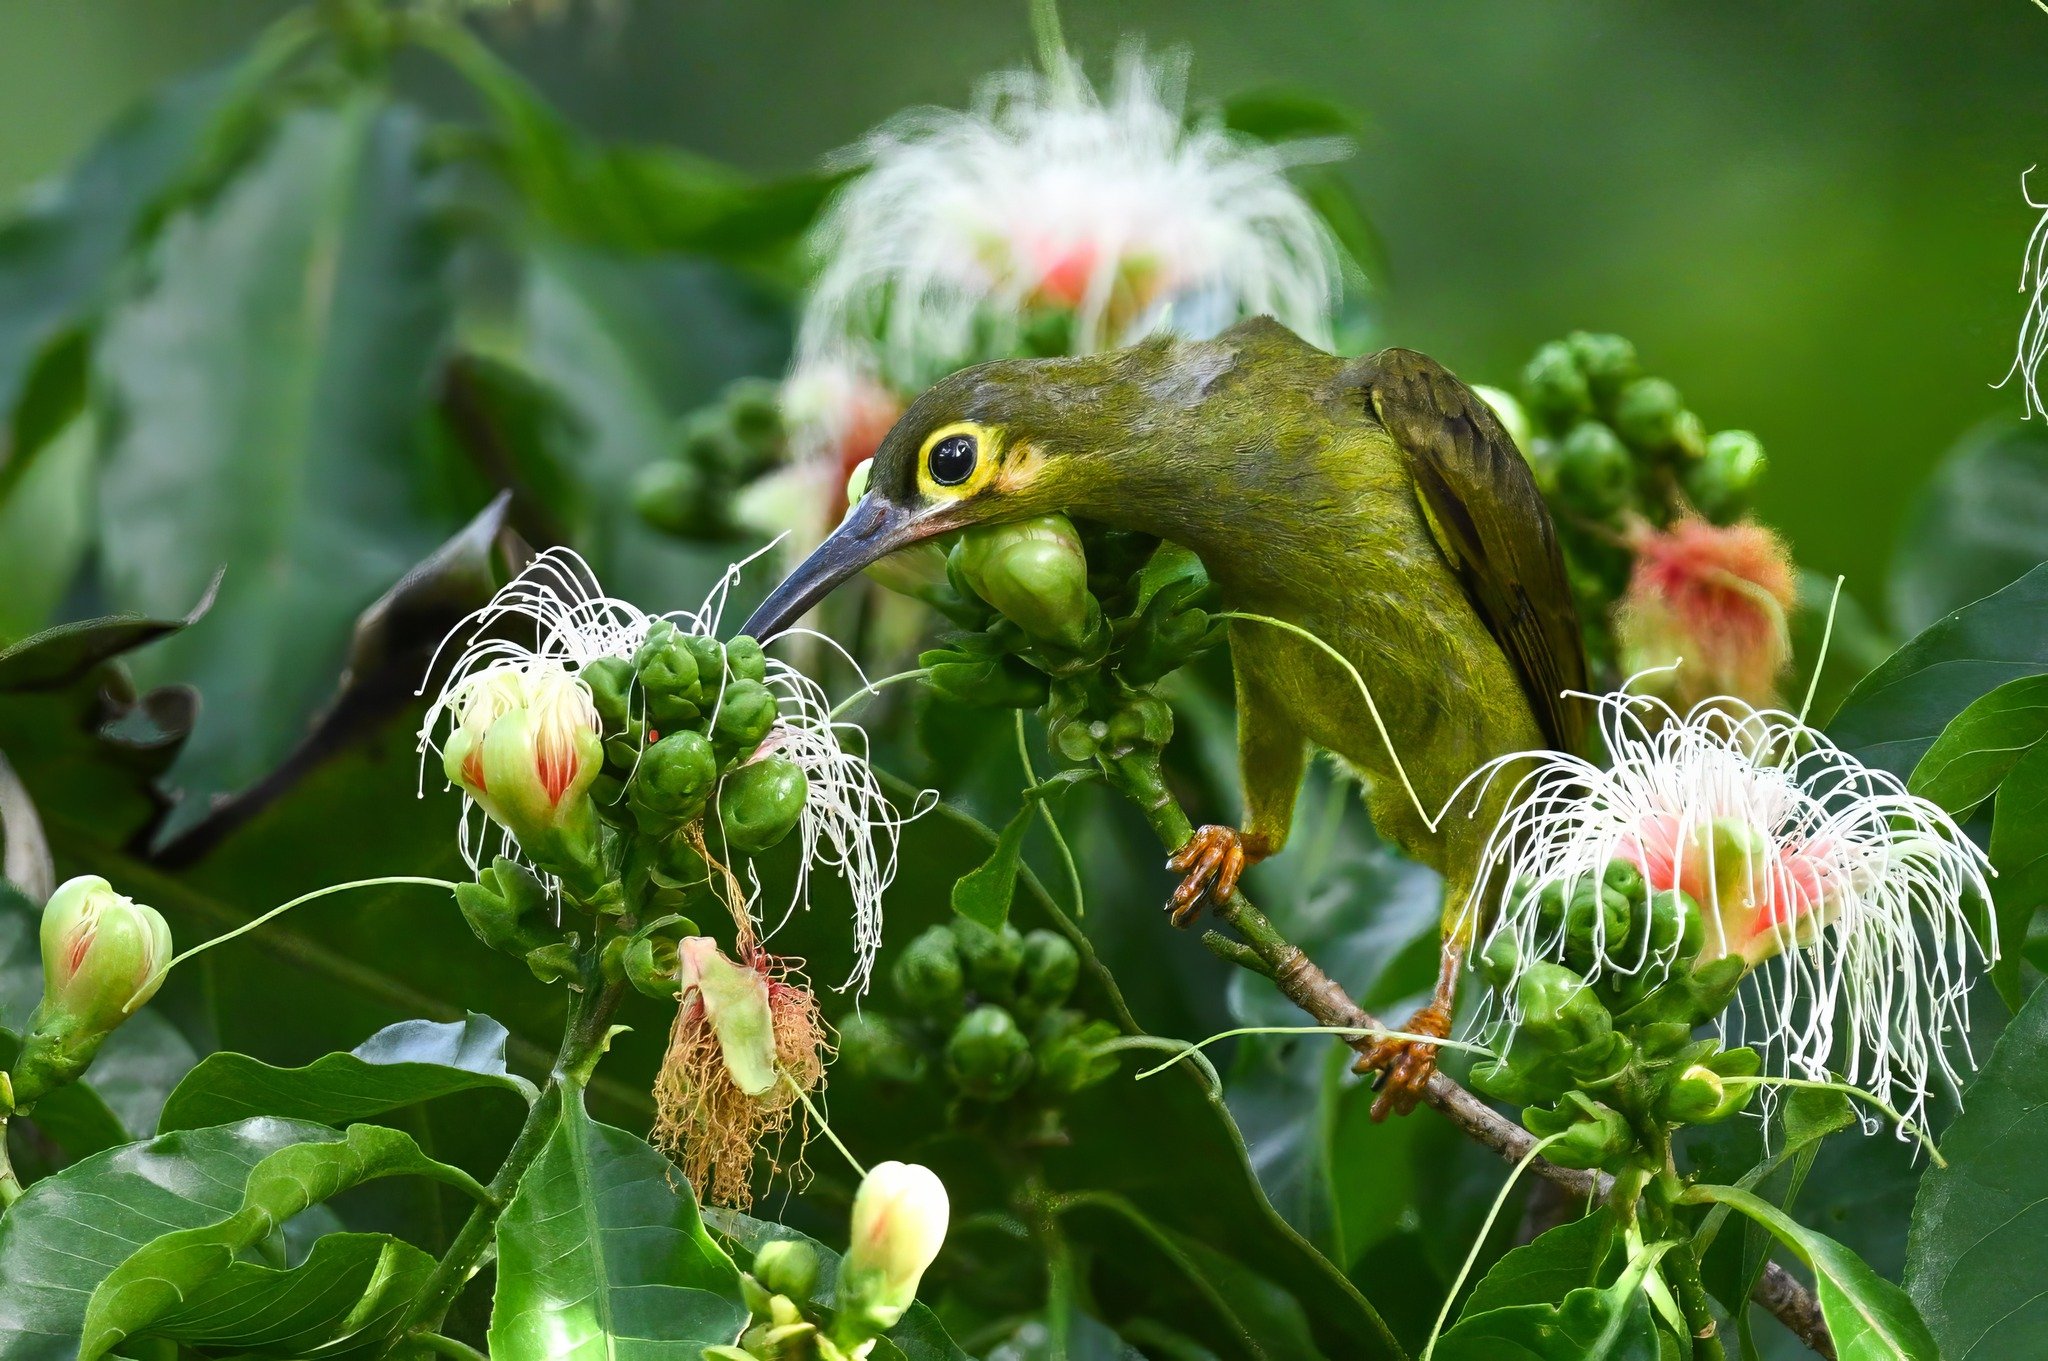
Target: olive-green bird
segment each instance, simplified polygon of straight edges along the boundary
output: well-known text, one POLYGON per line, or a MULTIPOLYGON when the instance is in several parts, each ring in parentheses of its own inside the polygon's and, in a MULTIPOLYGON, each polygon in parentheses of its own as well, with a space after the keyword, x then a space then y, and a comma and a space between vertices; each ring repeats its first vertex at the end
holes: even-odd
MULTIPOLYGON (((1312 747, 1331 752, 1365 776, 1367 807, 1380 833, 1445 876, 1444 951, 1434 999, 1405 1028, 1422 1035, 1447 1035, 1457 972, 1471 938, 1483 847, 1514 781, 1493 780, 1475 809, 1466 798, 1436 818, 1462 780, 1488 759, 1537 746, 1576 750, 1585 720, 1567 691, 1585 689, 1587 663, 1551 518, 1522 456, 1485 402, 1435 361, 1399 348, 1352 360, 1330 356, 1262 317, 1200 342, 1160 338, 1096 357, 996 361, 955 373, 918 397, 877 449, 867 494, 839 528, 760 606, 745 631, 760 638, 781 630, 843 580, 889 552, 962 527, 1060 511, 1170 540, 1198 552, 1229 609, 1281 618, 1327 642, 1361 673, 1424 808, 1413 801, 1356 681, 1323 650, 1289 631, 1238 619, 1231 626, 1246 826, 1203 826, 1168 864, 1186 876, 1168 905, 1178 925, 1193 921, 1204 898, 1227 902, 1243 867, 1283 849, 1312 747)), ((1375 1116, 1412 1109, 1434 1065, 1435 1045, 1386 1040, 1360 1058, 1359 1069, 1383 1072, 1375 1116)))

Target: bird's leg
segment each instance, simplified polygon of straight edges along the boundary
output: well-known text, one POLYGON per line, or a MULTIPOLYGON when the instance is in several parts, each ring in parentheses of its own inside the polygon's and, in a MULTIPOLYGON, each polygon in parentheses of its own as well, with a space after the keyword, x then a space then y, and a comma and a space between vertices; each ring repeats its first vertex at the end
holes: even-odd
POLYGON ((1165 906, 1175 927, 1187 928, 1199 917, 1204 901, 1220 904, 1230 901, 1243 869, 1270 854, 1270 843, 1267 835, 1249 830, 1242 833, 1228 826, 1211 824, 1199 827, 1167 862, 1168 868, 1185 876, 1165 906))
MULTIPOLYGON (((1370 1113, 1374 1122, 1384 1121, 1389 1114, 1407 1115, 1416 1107, 1436 1066, 1439 1045, 1418 1039, 1405 1039, 1385 1036, 1355 1062, 1353 1072, 1377 1072, 1374 1085, 1379 1094, 1370 1113)), ((1458 975, 1462 965, 1465 943, 1458 933, 1445 936, 1439 977, 1430 1002, 1414 1014, 1401 1029, 1411 1034, 1441 1039, 1449 1036, 1458 975)))

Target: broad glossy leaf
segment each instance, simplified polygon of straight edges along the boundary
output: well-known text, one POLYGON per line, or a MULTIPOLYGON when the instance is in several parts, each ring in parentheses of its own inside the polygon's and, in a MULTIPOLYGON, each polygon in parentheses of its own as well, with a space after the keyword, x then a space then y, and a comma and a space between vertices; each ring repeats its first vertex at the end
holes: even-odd
POLYGON ((0 1357, 10 1361, 68 1361, 76 1355, 93 1291, 116 1267, 163 1234, 216 1224, 241 1208, 243 1189, 255 1168, 273 1154, 296 1147, 341 1141, 338 1131, 298 1122, 259 1118, 233 1126, 175 1133, 95 1155, 31 1186, 0 1221, 0 1357))
POLYGON ((1971 432, 1945 458, 1927 487, 1916 497, 1890 571, 1889 602, 1894 623, 1906 632, 1922 630, 1947 614, 2004 587, 2048 559, 2048 435, 2038 423, 1999 420, 1971 432))
POLYGON ((1964 1109, 1943 1135, 1941 1146, 1949 1166, 1927 1170, 1914 1208, 1905 1279, 1947 1361, 1993 1361, 2032 1354, 2048 1331, 2048 1202, 2048 1026, 2048 989, 2037 989, 2007 1027, 1968 1089, 1964 1109))
POLYGON ((1895 1357, 1896 1361, 1940 1361, 1940 1352, 1906 1291, 1879 1275, 1867 1263, 1833 1239, 1812 1230, 1750 1192, 1727 1186, 1699 1185, 1686 1194, 1695 1203, 1724 1203, 1764 1226, 1811 1269, 1827 1326, 1840 1355, 1866 1361, 1895 1357))
POLYGON ((1607 1289, 1584 1288, 1572 1291, 1558 1304, 1533 1304, 1504 1308, 1466 1317, 1445 1333, 1431 1355, 1439 1361, 1660 1361, 1660 1348, 1648 1301, 1638 1282, 1625 1281, 1607 1289))
POLYGON ((204 811, 209 795, 248 784, 287 752, 329 686, 354 618, 454 528, 451 517, 430 513, 414 434, 449 320, 443 273, 448 251, 422 177, 421 120, 365 93, 328 108, 300 108, 281 121, 259 158, 202 206, 170 219, 149 258, 149 286, 110 315, 97 352, 109 439, 100 496, 104 576, 109 598, 119 606, 157 615, 188 603, 223 564, 228 568, 214 617, 150 654, 148 672, 198 685, 207 705, 180 761, 187 820, 204 811))
POLYGON ((2021 1000, 2020 965, 2031 922, 2044 902, 2048 902, 2048 743, 2038 743, 2015 763, 2005 779, 1993 808, 1989 852, 1997 877, 1992 884, 2002 954, 1991 974, 2009 1008, 2018 1008, 2021 1000))
POLYGON ((385 1028, 349 1053, 330 1054, 302 1068, 277 1068, 241 1053, 223 1052, 208 1056, 180 1082, 164 1108, 159 1128, 165 1131, 228 1123, 254 1115, 270 1115, 340 1126, 438 1097, 465 1092, 502 1092, 530 1103, 534 1096, 532 1084, 507 1072, 505 1062, 506 1030, 490 1017, 472 1014, 460 1023, 409 1021, 385 1028))
POLYGON ((488 1193, 469 1175, 425 1156, 408 1134, 378 1126, 356 1124, 340 1135, 306 1140, 271 1152, 249 1169, 237 1207, 226 1217, 211 1223, 162 1233, 123 1260, 93 1289, 81 1326, 80 1361, 92 1361, 131 1337, 147 1333, 158 1320, 174 1315, 198 1292, 211 1290, 242 1254, 268 1238, 296 1215, 360 1184, 390 1176, 420 1176, 454 1186, 482 1200, 488 1193))
POLYGON ((205 616, 215 601, 221 574, 216 572, 203 582, 195 597, 197 603, 175 615, 115 614, 54 626, 0 649, 0 693, 53 690, 83 680, 96 668, 113 659, 188 628, 205 616))
MULTIPOLYGON (((840 1261, 838 1253, 795 1229, 728 1209, 707 1206, 703 1212, 705 1223, 724 1240, 738 1249, 737 1261, 750 1264, 753 1255, 770 1242, 790 1240, 805 1242, 816 1252, 820 1265, 819 1278, 808 1303, 827 1309, 836 1308, 836 1279, 840 1261)), ((964 1352, 954 1343, 934 1313, 922 1303, 915 1303, 885 1338, 906 1361, 969 1361, 964 1352)))
POLYGON ((1993 794, 2017 762, 2048 735, 2048 673, 2006 682, 1973 701, 1942 730, 1914 769, 1908 786, 1911 792, 1933 800, 1954 815, 1962 818, 1993 794))
POLYGON ((490 1350, 496 1361, 541 1361, 548 1358, 604 1358, 609 1361, 661 1358, 697 1361, 703 1346, 733 1341, 747 1315, 738 1295, 738 1271, 701 1224, 693 1197, 671 1164, 641 1138, 589 1119, 578 1092, 564 1092, 553 1129, 500 1221, 496 1288, 490 1328, 490 1350))
POLYGON ((1600 1270, 1616 1240, 1613 1216, 1597 1211, 1549 1230, 1532 1241, 1505 1253, 1477 1284, 1461 1310, 1464 1316, 1473 1317, 1498 1309, 1539 1304, 1555 1304, 1575 1290, 1597 1286, 1600 1270))
POLYGON ((244 1260, 232 1263, 151 1323, 149 1336, 214 1351, 287 1357, 332 1356, 383 1340, 396 1328, 436 1265, 433 1256, 403 1241, 379 1234, 333 1232, 317 1239, 304 1261, 286 1270, 244 1260))
POLYGON ((1827 728, 1835 743, 1867 762, 1906 778, 1943 730, 1969 704, 2007 681, 2048 671, 2048 563, 1995 593, 1961 608, 1925 629, 1857 685, 1827 728))

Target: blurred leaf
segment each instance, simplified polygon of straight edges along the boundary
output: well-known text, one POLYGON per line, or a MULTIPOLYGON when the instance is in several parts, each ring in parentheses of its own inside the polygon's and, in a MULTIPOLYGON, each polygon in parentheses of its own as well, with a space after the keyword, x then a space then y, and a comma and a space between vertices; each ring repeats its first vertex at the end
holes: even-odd
POLYGON ((1645 1265, 1633 1264, 1611 1287, 1573 1289, 1558 1303, 1530 1303, 1464 1315, 1443 1335, 1431 1356, 1444 1361, 1628 1361, 1660 1361, 1660 1346, 1643 1285, 1645 1265))
POLYGON ((2011 1022, 1967 1090, 1963 1111, 1946 1130, 1940 1145, 1949 1165, 1926 1171, 1913 1212, 1905 1281, 1948 1361, 1980 1361, 2032 1354, 2048 1327, 2048 1296, 2040 1288, 2048 1267, 2048 1163, 2041 1151, 2048 1143, 2048 989, 2037 989, 2011 1022))
POLYGON ((1827 728, 1832 740, 1867 763, 1905 778, 1943 730, 1970 703, 2007 681, 2048 671, 2048 565, 2043 565, 1995 594, 1965 606, 1924 630, 1857 685, 1827 728))
POLYGON ((1558 1302, 1577 1289, 1597 1287, 1600 1270, 1616 1240, 1614 1216, 1598 1210, 1549 1230, 1531 1242, 1508 1251, 1477 1284, 1463 1306, 1463 1316, 1473 1317, 1498 1309, 1558 1302))
POLYGON ((2020 1008, 2022 949, 2037 911, 2048 899, 2048 743, 2037 743, 2012 766, 1994 803, 1989 848, 1992 867, 1998 874, 1992 885, 2001 954, 1990 973, 2009 1009, 2020 1008))
POLYGON ((55 888, 54 865, 34 799, 0 750, 0 881, 10 885, 32 904, 39 905, 47 901, 55 888))
POLYGON ((332 108, 301 109, 286 116, 258 160, 202 208, 171 219, 150 256, 150 285, 110 316, 97 353, 105 388, 109 444, 101 488, 102 550, 108 596, 119 606, 160 613, 189 599, 225 564, 220 603, 207 627, 172 640, 146 660, 149 672, 196 683, 207 705, 179 763, 187 794, 173 825, 202 816, 213 793, 242 787, 288 751, 329 682, 354 618, 447 532, 420 508, 414 432, 447 326, 446 239, 433 222, 422 179, 419 119, 364 94, 332 108))
MULTIPOLYGON (((751 1262, 753 1255, 770 1242, 790 1240, 806 1243, 816 1252, 820 1265, 819 1277, 808 1303, 828 1310, 836 1307, 836 1279, 840 1261, 839 1255, 818 1241, 794 1229, 733 1210, 706 1206, 703 1211, 705 1222, 715 1234, 740 1250, 739 1260, 751 1262)), ((914 1303, 885 1339, 907 1361, 969 1361, 965 1353, 955 1344, 932 1311, 921 1303, 914 1303)))
POLYGON ((61 381, 76 374, 78 328, 97 310, 149 204, 171 183, 194 152, 227 84, 222 74, 212 73, 172 84, 121 118, 62 178, 42 186, 15 217, 0 225, 0 502, 4 502, 60 421, 51 419, 79 396, 80 386, 61 381), (38 369, 45 369, 44 398, 53 402, 24 423, 18 406, 38 369))
POLYGON ((698 1359, 704 1346, 733 1341, 746 1321, 736 1268, 705 1232, 693 1199, 667 1159, 636 1136, 589 1119, 576 1088, 563 1088, 554 1126, 500 1221, 496 1290, 489 1332, 493 1355, 525 1361, 573 1357, 698 1359))
POLYGON ((2048 559, 2048 433, 2038 423, 1998 420, 1972 431, 1945 457, 1927 487, 1918 494, 1893 559, 1888 589, 1891 615, 1897 628, 1911 633, 1926 629, 1944 616, 2015 581, 2048 559))
POLYGON ((196 595, 197 602, 184 615, 158 618, 139 614, 116 614, 55 626, 0 650, 0 693, 58 689, 83 679, 95 668, 119 656, 185 629, 206 615, 215 600, 221 577, 216 572, 196 595))
POLYGON ((579 421, 549 385, 502 360, 474 354, 457 354, 444 366, 434 431, 461 451, 461 455, 492 485, 510 492, 509 518, 528 538, 543 547, 582 541, 591 515, 572 465, 585 434, 579 421))
POLYGON ((1936 1345, 1906 1292, 1877 1274, 1866 1262, 1834 1240, 1809 1229, 1754 1194, 1729 1186, 1697 1185, 1686 1196, 1695 1202, 1725 1204, 1763 1225, 1813 1271, 1823 1315, 1839 1356, 1863 1358, 1898 1358, 1902 1361, 1940 1361, 1936 1345))
POLYGON ((340 1141, 339 1132, 296 1122, 260 1119, 229 1127, 180 1132, 98 1154, 31 1186, 0 1221, 0 1357, 8 1361, 72 1361, 83 1335, 88 1303, 100 1282, 130 1256, 165 1233, 214 1225, 236 1212, 254 1168, 274 1153, 311 1143, 340 1141))
POLYGON ((1945 727, 1914 768, 1909 784, 1911 792, 1933 800, 1959 819, 1965 818, 1984 800, 1991 797, 2016 764, 2048 734, 2048 673, 2006 682, 1973 701, 1945 727))
POLYGON ((96 470, 94 429, 91 420, 74 421, 29 467, 11 494, 0 499, 0 578, 10 588, 0 596, 0 647, 47 626, 79 576, 90 547, 93 530, 93 477, 96 470))
POLYGON ((989 858, 954 883, 949 902, 956 913, 991 930, 999 929, 1007 920, 1019 873, 1022 843, 1032 824, 1036 809, 1028 799, 1004 827, 989 858))
POLYGON ((1342 137, 1356 141, 1364 136, 1365 127, 1355 109, 1297 86, 1268 85, 1231 94, 1221 102, 1222 121, 1226 127, 1269 143, 1316 137, 1342 137))
POLYGON ((385 1028, 348 1054, 330 1054, 302 1068, 277 1068, 240 1053, 217 1053, 200 1062, 176 1088, 165 1107, 159 1126, 164 1131, 227 1123, 254 1115, 270 1115, 340 1126, 453 1093, 505 1091, 530 1104, 534 1094, 533 1085, 506 1072, 505 1061, 506 1029, 489 1017, 472 1014, 460 1023, 409 1021, 385 1028))
MULTIPOLYGON (((94 1361, 127 1339, 145 1334, 193 1294, 212 1290, 241 1254, 267 1239, 277 1227, 304 1210, 365 1182, 390 1176, 419 1176, 453 1185, 482 1200, 488 1193, 468 1175, 425 1156, 409 1135, 387 1128, 359 1123, 338 1136, 315 1125, 304 1141, 272 1151, 248 1170, 236 1209, 216 1222, 162 1233, 122 1260, 94 1287, 82 1322, 79 1361, 94 1361)), ((385 1310, 385 1323, 396 1323, 395 1313, 385 1310)))
POLYGON ((248 1261, 234 1261, 155 1318, 146 1335, 219 1353, 296 1357, 328 1356, 381 1341, 398 1326, 435 1267, 435 1258, 418 1248, 380 1233, 331 1233, 317 1239, 304 1261, 286 1271, 248 1261))

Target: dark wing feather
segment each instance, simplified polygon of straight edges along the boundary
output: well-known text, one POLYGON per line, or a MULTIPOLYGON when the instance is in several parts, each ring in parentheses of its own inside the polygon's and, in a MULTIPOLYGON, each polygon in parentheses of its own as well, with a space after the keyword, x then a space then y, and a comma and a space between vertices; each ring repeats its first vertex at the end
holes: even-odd
POLYGON ((1587 689, 1587 665, 1575 607, 1550 513, 1520 452, 1485 401, 1438 363, 1412 350, 1390 349, 1353 361, 1346 376, 1362 388, 1378 418, 1409 458, 1419 497, 1438 542, 1484 622, 1516 670, 1545 735, 1558 750, 1579 751, 1585 725, 1585 703, 1562 693, 1587 689))

